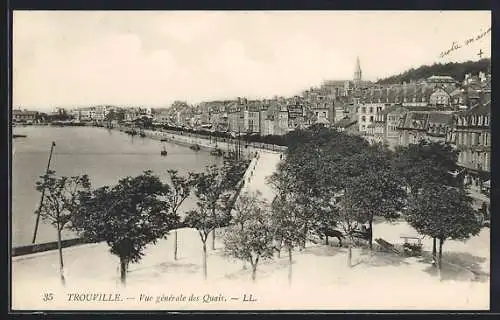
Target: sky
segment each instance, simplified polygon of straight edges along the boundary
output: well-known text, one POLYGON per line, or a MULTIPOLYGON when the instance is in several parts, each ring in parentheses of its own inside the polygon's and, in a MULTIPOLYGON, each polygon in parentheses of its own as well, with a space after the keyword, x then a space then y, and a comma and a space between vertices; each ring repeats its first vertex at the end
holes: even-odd
POLYGON ((13 66, 13 106, 44 110, 60 107, 69 107, 102 104, 166 107, 176 100, 198 103, 202 101, 243 97, 251 99, 294 95, 325 80, 339 80, 352 79, 357 55, 360 60, 364 79, 373 81, 425 64, 478 60, 478 53, 481 49, 485 57, 491 57, 491 15, 489 11, 295 11, 134 11, 15 11, 13 21, 12 56, 13 66), (440 53, 451 48, 454 42, 462 47, 441 58, 440 53), (466 45, 465 40, 485 32, 485 36, 466 45))

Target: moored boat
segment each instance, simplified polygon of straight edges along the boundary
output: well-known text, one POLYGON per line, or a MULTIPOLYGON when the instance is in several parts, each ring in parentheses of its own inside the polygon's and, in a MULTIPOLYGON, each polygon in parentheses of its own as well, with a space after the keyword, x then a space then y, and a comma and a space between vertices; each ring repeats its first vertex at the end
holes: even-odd
POLYGON ((191 149, 195 151, 197 151, 201 150, 201 147, 197 144, 193 144, 195 145, 190 146, 190 150, 191 149))
POLYGON ((167 151, 165 147, 163 147, 163 150, 161 152, 161 156, 167 156, 167 151))
POLYGON ((217 149, 211 151, 210 154, 214 156, 219 156, 219 157, 223 155, 223 151, 222 150, 217 148, 217 149))

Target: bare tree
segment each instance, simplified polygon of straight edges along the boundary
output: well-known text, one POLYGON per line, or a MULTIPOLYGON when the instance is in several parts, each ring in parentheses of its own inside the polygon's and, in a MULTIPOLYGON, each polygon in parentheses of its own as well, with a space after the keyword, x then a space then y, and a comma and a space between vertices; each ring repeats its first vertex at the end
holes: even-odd
MULTIPOLYGON (((189 196, 191 191, 191 182, 190 177, 184 177, 179 175, 177 170, 168 170, 167 172, 169 176, 170 184, 170 188, 168 188, 172 191, 168 193, 168 199, 170 211, 170 214, 174 216, 178 216, 178 211, 181 206, 184 202, 189 196)), ((177 228, 174 231, 174 259, 177 260, 178 258, 178 233, 177 228)))
POLYGON ((55 176, 55 171, 49 170, 45 175, 41 176, 39 181, 36 182, 36 189, 41 192, 44 192, 44 197, 40 208, 35 213, 40 215, 43 220, 48 222, 56 228, 57 232, 57 240, 59 253, 60 271, 61 282, 65 285, 64 265, 62 250, 62 240, 61 233, 64 228, 70 226, 73 216, 78 208, 81 193, 90 192, 91 185, 87 175, 68 177, 63 176, 59 178, 55 176))

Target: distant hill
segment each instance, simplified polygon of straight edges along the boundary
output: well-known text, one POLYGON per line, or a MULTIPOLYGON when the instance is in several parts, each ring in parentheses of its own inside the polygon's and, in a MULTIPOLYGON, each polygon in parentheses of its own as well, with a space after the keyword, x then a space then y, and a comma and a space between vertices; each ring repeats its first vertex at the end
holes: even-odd
POLYGON ((451 63, 441 64, 441 63, 430 65, 425 65, 415 69, 415 68, 410 69, 400 74, 381 79, 376 82, 379 84, 392 84, 406 82, 410 82, 410 80, 415 80, 424 79, 434 75, 448 75, 459 81, 462 81, 466 73, 477 74, 480 72, 486 72, 490 70, 491 60, 489 59, 482 59, 478 61, 469 61, 461 63, 451 63))

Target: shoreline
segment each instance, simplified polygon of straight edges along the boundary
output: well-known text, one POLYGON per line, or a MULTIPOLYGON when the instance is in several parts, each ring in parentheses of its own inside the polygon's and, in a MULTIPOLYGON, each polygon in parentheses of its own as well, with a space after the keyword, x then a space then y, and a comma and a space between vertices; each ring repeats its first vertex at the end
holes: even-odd
MULTIPOLYGON (((236 145, 236 140, 232 139, 228 139, 231 141, 220 141, 214 142, 214 139, 209 138, 202 138, 198 136, 193 137, 190 133, 182 134, 172 132, 149 130, 148 128, 141 131, 144 132, 145 136, 144 138, 148 138, 159 141, 164 140, 166 142, 188 147, 190 147, 196 144, 204 151, 211 151, 219 149, 224 153, 232 151, 235 151, 236 145)), ((258 152, 279 153, 285 152, 286 147, 275 146, 275 150, 271 150, 266 148, 258 147, 249 142, 245 148, 245 141, 241 140, 240 148, 243 155, 252 157, 252 153, 258 152), (283 150, 276 150, 281 149, 283 150)), ((130 128, 121 126, 123 127, 117 127, 107 130, 116 130, 123 132, 130 128)))

